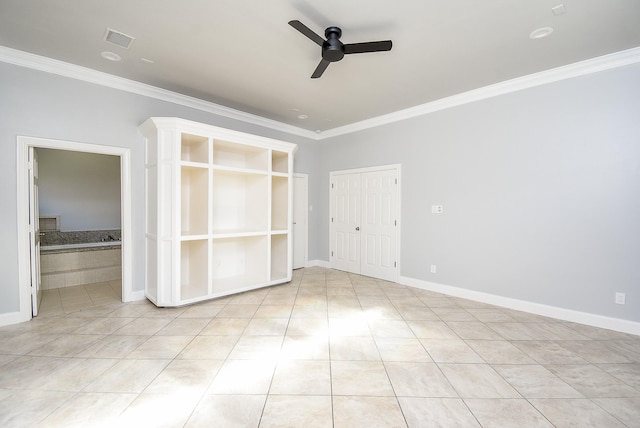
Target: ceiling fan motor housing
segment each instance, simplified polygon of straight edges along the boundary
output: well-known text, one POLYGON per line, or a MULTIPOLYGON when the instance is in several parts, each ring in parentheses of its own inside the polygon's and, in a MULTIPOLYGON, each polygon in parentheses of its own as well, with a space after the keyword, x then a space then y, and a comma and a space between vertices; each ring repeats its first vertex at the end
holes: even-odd
POLYGON ((328 27, 325 31, 325 37, 328 38, 324 42, 322 46, 322 58, 327 61, 332 62, 336 62, 341 60, 344 56, 344 45, 339 39, 341 36, 342 32, 339 27, 328 27))
POLYGON ((389 51, 392 47, 392 40, 379 41, 358 43, 344 44, 339 40, 342 34, 342 30, 339 27, 333 26, 326 28, 325 33, 326 40, 298 20, 293 20, 288 23, 309 39, 322 48, 321 54, 322 58, 311 77, 313 79, 320 78, 330 63, 342 60, 345 54, 355 54, 373 52, 389 51))

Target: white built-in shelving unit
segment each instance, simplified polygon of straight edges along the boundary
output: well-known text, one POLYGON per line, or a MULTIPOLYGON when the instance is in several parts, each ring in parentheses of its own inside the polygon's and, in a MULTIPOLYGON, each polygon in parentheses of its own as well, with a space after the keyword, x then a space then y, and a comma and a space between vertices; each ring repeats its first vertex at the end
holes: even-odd
POLYGON ((290 281, 292 269, 292 179, 294 144, 279 141, 176 118, 150 118, 139 127, 146 139, 146 278, 145 292, 148 299, 158 306, 177 306, 290 281))

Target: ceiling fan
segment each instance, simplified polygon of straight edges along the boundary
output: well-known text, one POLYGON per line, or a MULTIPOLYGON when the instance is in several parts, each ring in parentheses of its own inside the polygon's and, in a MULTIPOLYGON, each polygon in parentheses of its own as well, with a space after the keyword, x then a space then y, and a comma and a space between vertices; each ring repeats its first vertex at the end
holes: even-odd
POLYGON ((390 40, 347 44, 344 44, 339 40, 342 34, 342 30, 338 27, 334 26, 328 27, 325 31, 326 40, 297 20, 291 20, 289 24, 318 45, 322 47, 322 59, 310 78, 317 78, 321 77, 323 73, 331 62, 336 62, 341 60, 347 54, 366 53, 370 52, 389 51, 392 47, 392 41, 390 40))

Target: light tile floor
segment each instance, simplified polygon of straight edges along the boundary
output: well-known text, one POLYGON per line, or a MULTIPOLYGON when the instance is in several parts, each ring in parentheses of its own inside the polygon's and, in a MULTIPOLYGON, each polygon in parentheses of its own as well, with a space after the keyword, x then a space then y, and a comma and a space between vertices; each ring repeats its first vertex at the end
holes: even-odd
POLYGON ((569 323, 322 268, 297 270, 291 283, 181 308, 160 309, 147 302, 119 304, 119 283, 102 283, 46 292, 39 316, 31 322, 0 328, 0 426, 91 427, 95 426, 178 427, 439 427, 640 427, 640 337, 569 323))

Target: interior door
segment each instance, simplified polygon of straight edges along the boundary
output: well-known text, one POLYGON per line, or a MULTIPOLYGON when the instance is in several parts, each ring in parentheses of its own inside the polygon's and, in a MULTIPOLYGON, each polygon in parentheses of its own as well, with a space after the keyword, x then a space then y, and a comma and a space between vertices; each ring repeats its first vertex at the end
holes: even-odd
POLYGON ((361 172, 356 172, 332 174, 331 187, 330 261, 332 268, 391 281, 397 281, 397 236, 399 212, 398 169, 394 168, 368 170, 361 172))
POLYGON ((293 225, 292 229, 293 233, 293 269, 302 268, 306 266, 307 258, 308 232, 308 175, 304 174, 295 174, 293 184, 293 225))
POLYGON ((37 154, 34 147, 29 147, 29 225, 30 247, 30 264, 31 280, 32 302, 32 316, 38 315, 38 310, 41 299, 40 251, 39 207, 38 204, 38 169, 37 154))
POLYGON ((395 169, 390 170, 361 173, 362 194, 361 241, 362 254, 361 265, 361 274, 373 277, 392 281, 396 281, 396 245, 397 215, 396 211, 397 203, 397 174, 395 169))
POLYGON ((360 274, 360 199, 361 195, 359 174, 344 174, 334 176, 331 185, 331 235, 330 244, 332 249, 330 256, 331 266, 337 269, 360 274))

